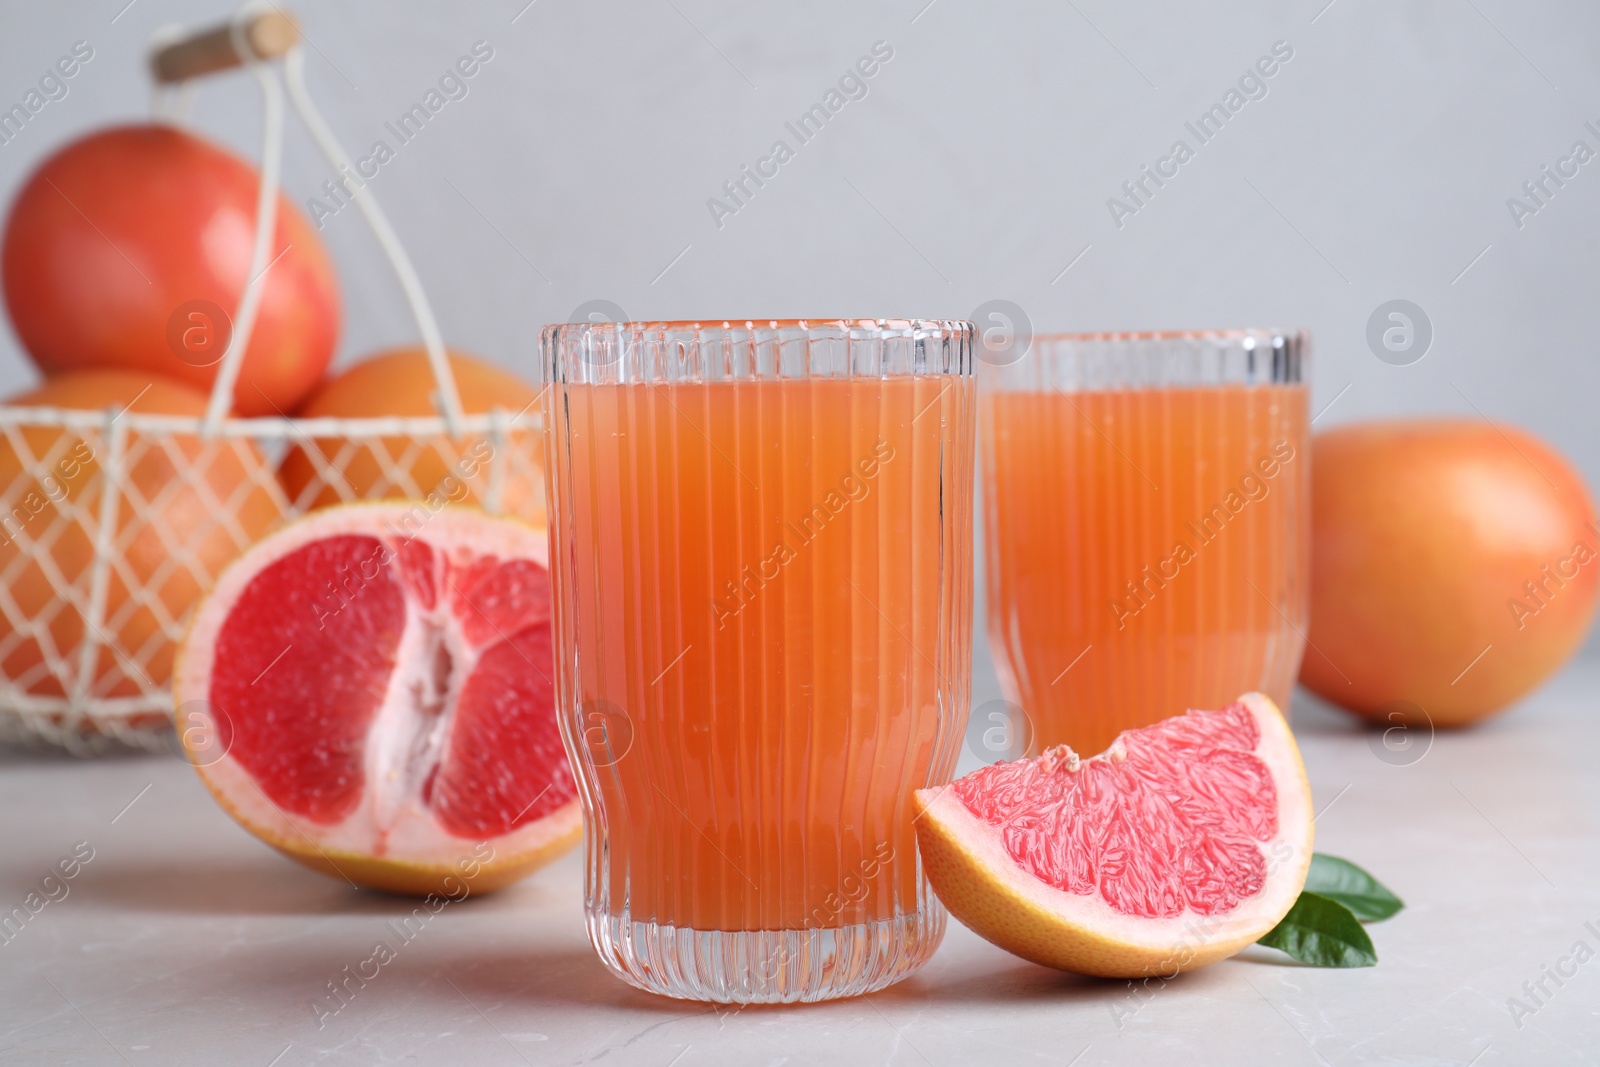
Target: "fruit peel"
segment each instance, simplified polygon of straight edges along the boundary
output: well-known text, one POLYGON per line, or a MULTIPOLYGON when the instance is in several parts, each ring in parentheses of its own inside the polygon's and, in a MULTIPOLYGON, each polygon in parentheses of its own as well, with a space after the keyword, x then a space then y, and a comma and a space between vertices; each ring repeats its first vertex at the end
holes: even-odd
MULTIPOLYGON (((1144 919, 1116 912, 1096 896, 1072 894, 1041 882, 1007 854, 995 829, 975 816, 948 786, 917 791, 915 823, 922 863, 936 894, 955 918, 989 941, 1027 960, 1064 971, 1110 978, 1170 976, 1232 956, 1273 928, 1291 908, 1303 887, 1312 856, 1313 834, 1310 786, 1291 732, 1276 704, 1260 693, 1240 697, 1255 718, 1262 735, 1255 750, 1272 770, 1278 796, 1279 832, 1267 846, 1268 881, 1262 892, 1221 918, 1187 911, 1174 919, 1144 919)), ((1117 758, 1117 744, 1095 759, 1117 758)))

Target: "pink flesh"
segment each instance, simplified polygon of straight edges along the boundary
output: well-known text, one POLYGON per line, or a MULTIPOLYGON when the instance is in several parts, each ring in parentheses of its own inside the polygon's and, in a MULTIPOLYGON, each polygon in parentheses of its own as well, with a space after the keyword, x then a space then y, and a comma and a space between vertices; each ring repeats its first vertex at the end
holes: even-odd
MULTIPOLYGON (((340 822, 357 809, 367 785, 363 761, 370 729, 385 695, 408 620, 407 601, 425 613, 445 604, 477 658, 452 708, 448 702, 422 716, 423 730, 448 715, 448 739, 435 766, 423 769, 423 798, 441 827, 460 838, 498 837, 571 801, 576 791, 561 745, 554 710, 548 574, 537 562, 472 556, 420 540, 345 534, 306 545, 265 568, 248 583, 218 635, 210 695, 225 750, 252 775, 269 799, 286 812, 326 826, 340 822)), ((449 690, 458 662, 440 650, 413 696, 421 707, 449 690)))
POLYGON ((1207 916, 1226 913, 1262 890, 1267 877, 1260 845, 1277 833, 1277 796, 1270 770, 1254 753, 1260 737, 1255 719, 1242 703, 1218 711, 1194 711, 1120 736, 1126 759, 1104 755, 1080 762, 1074 771, 1071 750, 1063 746, 1045 751, 1038 759, 995 764, 956 781, 951 788, 973 814, 1000 831, 1005 851, 1026 871, 1055 888, 1081 895, 1096 893, 1114 910, 1134 917, 1176 917, 1186 908, 1207 916))

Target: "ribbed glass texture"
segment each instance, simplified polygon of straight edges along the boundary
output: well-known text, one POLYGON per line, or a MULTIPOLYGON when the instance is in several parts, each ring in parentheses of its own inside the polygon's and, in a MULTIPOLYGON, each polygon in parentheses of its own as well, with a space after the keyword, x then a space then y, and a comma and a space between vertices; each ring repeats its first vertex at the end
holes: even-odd
POLYGON ((590 937, 605 964, 635 986, 672 996, 737 1003, 821 1000, 878 990, 917 969, 939 944, 946 918, 921 873, 912 822, 912 791, 950 779, 970 695, 973 487, 976 411, 971 324, 941 321, 576 324, 546 327, 541 342, 554 604, 556 682, 566 744, 580 778, 586 814, 586 908, 590 937))
POLYGON ((1301 375, 1307 346, 1303 334, 1264 330, 1036 337, 1019 360, 979 367, 989 634, 1004 690, 1027 716, 1032 751, 1064 742, 1086 756, 1100 751, 1121 732, 1194 708, 1218 708, 1251 689, 1265 692, 1285 709, 1304 649, 1308 607, 1310 472, 1308 397, 1301 375))

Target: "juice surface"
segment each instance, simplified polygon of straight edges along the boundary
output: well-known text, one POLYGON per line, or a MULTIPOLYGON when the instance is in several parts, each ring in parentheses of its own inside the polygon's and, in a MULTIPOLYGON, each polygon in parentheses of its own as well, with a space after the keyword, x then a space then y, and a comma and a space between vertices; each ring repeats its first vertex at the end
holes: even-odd
POLYGON ((590 800, 606 844, 590 850, 590 878, 614 915, 702 930, 806 929, 889 919, 916 909, 918 885, 911 791, 949 778, 970 682, 957 622, 971 617, 971 378, 921 377, 567 386, 552 423, 563 519, 552 534, 553 561, 573 576, 557 591, 556 620, 578 653, 558 663, 558 684, 572 736, 593 758, 590 800))
POLYGON ((1307 611, 1310 453, 1304 385, 1075 392, 996 392, 983 395, 988 627, 1002 683, 1034 727, 1030 752, 1065 742, 1085 756, 1100 752, 1119 732, 1195 708, 1221 708, 1247 690, 1262 690, 1285 708, 1303 651, 1307 611))

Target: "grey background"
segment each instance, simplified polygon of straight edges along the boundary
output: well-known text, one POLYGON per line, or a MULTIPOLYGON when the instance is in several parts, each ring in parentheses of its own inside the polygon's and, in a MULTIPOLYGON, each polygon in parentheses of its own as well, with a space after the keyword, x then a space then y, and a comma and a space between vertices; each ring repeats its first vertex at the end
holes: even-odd
MULTIPOLYGON (((1040 330, 1259 325, 1305 326, 1314 334, 1313 403, 1323 425, 1419 411, 1476 414, 1533 428, 1574 459, 1592 485, 1600 476, 1600 419, 1595 419, 1599 161, 1591 162, 1519 230, 1505 202, 1581 138, 1600 150, 1584 121, 1600 119, 1600 7, 1574 2, 1522 4, 1501 0, 1118 3, 1107 0, 981 4, 968 0, 738 4, 725 0, 512 1, 474 4, 301 3, 311 86, 351 155, 362 156, 386 129, 481 39, 495 57, 371 182, 417 262, 449 342, 531 373, 538 328, 595 299, 613 300, 634 317, 967 316, 988 299, 1016 301, 1040 330), (1186 132, 1278 40, 1294 51, 1255 99, 1119 229, 1106 203, 1186 132), (771 148, 878 40, 895 50, 867 87, 733 216, 716 225, 706 201, 771 148), (1392 298, 1415 301, 1432 319, 1433 347, 1419 363, 1393 367, 1367 347, 1368 315, 1392 298)), ((49 150, 98 125, 148 116, 145 42, 161 26, 212 24, 230 8, 201 0, 102 0, 74 5, 8 5, 0 17, 0 104, 8 106, 80 38, 96 57, 0 154, 0 201, 49 150)), ((416 336, 392 276, 355 211, 327 218, 322 233, 341 269, 346 313, 340 361, 416 336)), ((250 158, 259 155, 260 105, 254 80, 236 73, 204 80, 195 93, 192 125, 250 158)), ((302 206, 331 172, 292 121, 284 182, 302 206)), ((0 390, 13 391, 33 378, 10 328, 0 333, 0 390)), ((996 696, 980 630, 975 702, 996 696)))

